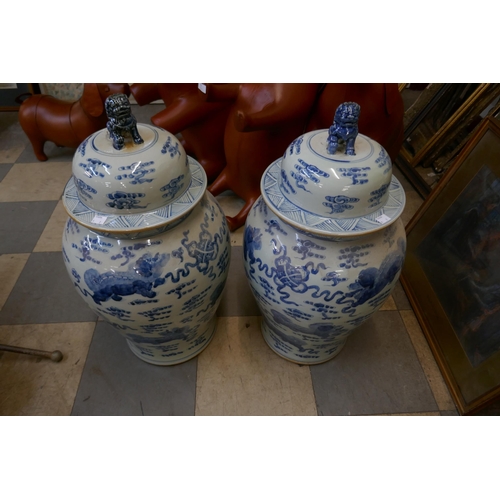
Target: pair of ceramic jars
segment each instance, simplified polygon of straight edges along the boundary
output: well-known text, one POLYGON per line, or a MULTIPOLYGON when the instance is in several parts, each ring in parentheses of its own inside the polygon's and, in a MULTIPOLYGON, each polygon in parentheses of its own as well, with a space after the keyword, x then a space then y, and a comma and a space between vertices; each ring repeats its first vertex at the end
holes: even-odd
MULTIPOLYGON (((63 255, 69 275, 82 297, 93 310, 125 336, 132 351, 145 362, 170 366, 193 358, 207 346, 216 328, 216 312, 227 277, 231 250, 227 220, 215 199, 206 191, 207 181, 202 165, 187 155, 176 137, 161 128, 135 123, 126 97, 121 95, 107 98, 108 130, 100 130, 81 143, 73 159, 73 176, 66 187, 62 200, 69 216, 63 236, 63 255)), ((373 314, 389 296, 399 276, 403 263, 406 243, 404 227, 399 218, 405 203, 404 190, 392 174, 391 161, 383 148, 369 138, 356 134, 359 106, 350 103, 340 106, 331 130, 314 131, 295 139, 281 158, 270 165, 262 177, 261 196, 251 210, 245 226, 244 245, 245 271, 263 317, 262 333, 271 350, 291 361, 306 365, 327 361, 339 352, 350 332, 373 314)))

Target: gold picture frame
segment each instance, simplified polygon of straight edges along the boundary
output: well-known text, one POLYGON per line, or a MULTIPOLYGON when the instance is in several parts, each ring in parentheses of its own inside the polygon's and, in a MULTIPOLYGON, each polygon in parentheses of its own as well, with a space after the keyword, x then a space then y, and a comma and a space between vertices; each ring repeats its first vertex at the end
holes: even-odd
POLYGON ((500 84, 481 83, 477 84, 451 84, 431 84, 424 90, 419 98, 405 114, 405 138, 396 163, 424 198, 429 194, 464 146, 468 139, 475 131, 484 117, 493 115, 500 107, 500 84))
POLYGON ((500 124, 496 119, 486 118, 442 179, 407 226, 407 253, 401 281, 458 408, 462 414, 473 414, 500 397, 500 269, 497 263, 500 252, 500 124))

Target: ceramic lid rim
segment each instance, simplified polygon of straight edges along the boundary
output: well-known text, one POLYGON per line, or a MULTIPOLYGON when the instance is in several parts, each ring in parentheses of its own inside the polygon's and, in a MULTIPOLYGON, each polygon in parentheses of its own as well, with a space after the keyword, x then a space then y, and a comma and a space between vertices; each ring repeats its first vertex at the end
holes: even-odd
POLYGON ((191 181, 189 186, 182 196, 174 201, 149 212, 121 214, 98 212, 85 205, 78 196, 78 192, 72 175, 66 186, 62 198, 63 204, 68 216, 84 227, 98 232, 115 233, 136 233, 142 231, 148 231, 168 225, 183 217, 196 206, 201 199, 207 188, 207 176, 201 164, 187 155, 191 176, 191 181), (95 216, 101 216, 106 218, 105 224, 91 223, 95 216), (147 218, 153 221, 148 223, 147 218))
POLYGON ((375 211, 362 216, 349 219, 340 219, 324 217, 304 210, 291 202, 284 196, 279 188, 279 180, 282 157, 270 164, 261 178, 261 194, 266 203, 273 213, 292 226, 302 231, 320 236, 345 238, 370 234, 393 224, 402 214, 406 200, 404 189, 396 177, 392 175, 389 191, 389 197, 386 203, 375 211), (375 218, 385 215, 390 219, 380 224, 375 218), (283 213, 279 208, 286 204, 287 213, 283 213), (308 225, 312 221, 315 225, 308 225))

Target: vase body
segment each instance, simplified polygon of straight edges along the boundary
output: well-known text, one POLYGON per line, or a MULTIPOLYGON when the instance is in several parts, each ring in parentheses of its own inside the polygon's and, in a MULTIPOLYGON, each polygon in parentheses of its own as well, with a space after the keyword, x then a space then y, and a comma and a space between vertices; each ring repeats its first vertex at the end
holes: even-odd
POLYGON ((76 288, 89 307, 125 337, 131 350, 145 362, 160 365, 170 365, 187 361, 201 352, 209 343, 216 328, 216 312, 227 277, 230 257, 230 241, 226 218, 211 193, 205 192, 195 207, 179 222, 162 230, 156 230, 141 237, 137 233, 132 240, 124 234, 97 232, 81 225, 72 218, 68 218, 63 235, 63 253, 65 265, 76 288))
POLYGON ((170 365, 187 361, 201 352, 209 343, 216 328, 216 312, 227 277, 230 257, 230 243, 228 226, 221 208, 211 194, 206 191, 207 177, 200 163, 187 155, 178 138, 166 130, 136 121, 126 95, 114 94, 106 99, 107 126, 88 137, 80 144, 73 158, 72 177, 67 184, 62 199, 69 217, 63 233, 63 258, 73 284, 89 307, 125 337, 133 353, 146 362, 158 365, 170 365))
POLYGON ((399 277, 404 260, 406 241, 404 226, 399 217, 390 225, 359 237, 328 238, 323 236, 319 237, 288 224, 270 210, 264 199, 260 197, 251 210, 246 221, 244 240, 244 259, 245 271, 253 294, 262 313, 262 334, 269 347, 277 354, 291 361, 301 364, 317 364, 330 360, 339 353, 351 332, 378 310, 391 293, 399 277))
POLYGON ((265 340, 273 351, 288 360, 301 364, 317 364, 330 360, 340 352, 349 334, 378 310, 389 296, 399 277, 403 265, 406 246, 405 230, 400 218, 405 202, 404 190, 392 173, 392 163, 386 150, 377 142, 358 133, 359 103, 347 102, 340 105, 335 112, 334 122, 330 128, 307 132, 293 141, 286 149, 283 156, 268 166, 261 180, 261 195, 252 208, 246 222, 244 238, 244 254, 246 275, 263 317, 262 332, 265 340))

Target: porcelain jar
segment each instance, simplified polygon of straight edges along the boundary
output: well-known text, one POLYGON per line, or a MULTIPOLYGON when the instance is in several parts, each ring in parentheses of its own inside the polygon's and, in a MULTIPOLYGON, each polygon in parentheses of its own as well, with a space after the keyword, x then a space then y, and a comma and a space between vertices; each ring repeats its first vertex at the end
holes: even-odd
POLYGON ((231 248, 228 228, 224 214, 213 196, 206 191, 207 177, 200 164, 188 156, 177 138, 165 130, 146 124, 136 124, 125 95, 108 97, 122 113, 115 121, 132 124, 132 130, 122 132, 123 141, 115 134, 112 124, 87 138, 78 148, 73 158, 72 177, 64 189, 63 204, 69 216, 63 234, 63 257, 70 277, 76 289, 88 306, 126 338, 131 351, 146 362, 158 365, 171 365, 187 361, 201 352, 213 337, 216 327, 216 311, 227 279, 231 248))
POLYGON ((356 131, 359 106, 354 103, 345 103, 338 108, 334 124, 328 129, 308 132, 292 142, 282 156, 269 166, 262 177, 260 197, 251 209, 246 222, 244 238, 244 265, 249 284, 262 314, 262 334, 269 347, 280 356, 300 364, 316 364, 330 360, 339 353, 351 332, 375 313, 389 296, 399 277, 404 260, 406 245, 405 229, 400 217, 405 204, 404 190, 392 173, 391 160, 382 146, 356 131))

